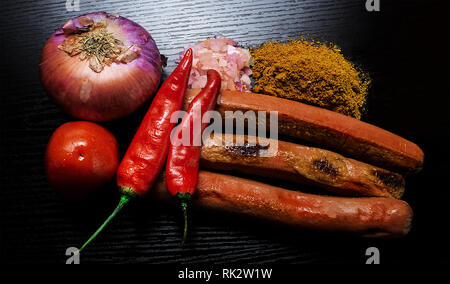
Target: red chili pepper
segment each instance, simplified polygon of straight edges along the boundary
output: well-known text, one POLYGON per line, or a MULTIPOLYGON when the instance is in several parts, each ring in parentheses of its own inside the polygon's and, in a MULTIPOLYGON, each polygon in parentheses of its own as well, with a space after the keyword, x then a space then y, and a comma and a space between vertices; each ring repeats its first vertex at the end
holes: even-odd
POLYGON ((172 114, 180 109, 184 100, 193 59, 192 50, 188 49, 180 63, 172 73, 165 81, 154 98, 150 107, 132 141, 117 171, 117 184, 122 195, 116 208, 108 218, 80 249, 79 252, 94 239, 97 235, 122 208, 133 197, 140 196, 146 193, 153 185, 156 178, 159 174, 167 156, 170 140, 170 135, 174 125, 169 121, 172 114))
POLYGON ((170 193, 177 198, 181 205, 184 217, 184 231, 181 246, 184 244, 187 233, 187 205, 195 191, 198 179, 198 173, 201 145, 200 147, 202 134, 208 123, 202 123, 203 116, 206 112, 214 109, 217 101, 217 97, 221 86, 221 79, 219 73, 214 70, 207 70, 207 81, 206 85, 203 89, 193 100, 190 104, 180 124, 175 130, 174 137, 179 139, 181 145, 175 145, 172 140, 169 150, 166 168, 166 181, 167 187, 170 193), (189 141, 182 141, 183 137, 183 133, 189 133, 189 141), (195 125, 201 125, 201 129, 195 129, 195 125), (199 124, 193 122, 199 118, 199 124), (200 142, 195 146, 194 141, 200 142), (184 142, 190 142, 186 146, 184 142))

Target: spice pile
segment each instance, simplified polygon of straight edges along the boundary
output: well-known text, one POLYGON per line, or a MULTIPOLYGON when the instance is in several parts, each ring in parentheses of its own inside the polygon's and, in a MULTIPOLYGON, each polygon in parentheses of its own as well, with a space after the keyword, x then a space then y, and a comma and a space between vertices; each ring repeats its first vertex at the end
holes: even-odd
POLYGON ((252 67, 253 77, 255 84, 253 91, 259 93, 290 99, 321 107, 360 119, 365 105, 367 91, 370 83, 368 76, 358 71, 353 64, 346 60, 338 47, 316 42, 309 42, 305 40, 291 40, 287 43, 269 42, 256 49, 251 49, 251 54, 255 62, 252 67))

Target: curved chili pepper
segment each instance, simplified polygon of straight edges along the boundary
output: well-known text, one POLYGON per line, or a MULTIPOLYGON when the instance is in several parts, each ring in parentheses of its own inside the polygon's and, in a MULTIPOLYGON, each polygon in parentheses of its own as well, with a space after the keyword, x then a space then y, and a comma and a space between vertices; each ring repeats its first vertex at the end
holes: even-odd
POLYGON ((180 124, 175 130, 174 137, 179 139, 181 145, 175 145, 172 140, 169 150, 166 168, 166 183, 169 191, 180 203, 183 211, 184 221, 183 240, 182 238, 181 247, 184 243, 187 235, 187 205, 195 191, 198 179, 198 173, 201 145, 195 145, 194 141, 201 142, 202 133, 208 123, 203 123, 202 119, 206 112, 214 109, 217 101, 217 97, 221 86, 221 79, 219 73, 214 70, 207 70, 207 81, 206 85, 203 89, 193 100, 190 104, 180 124), (182 137, 183 133, 189 133, 189 141, 182 141, 182 137), (195 129, 196 123, 193 121, 200 119, 201 130, 195 129), (190 142, 186 146, 184 142, 190 142), (190 131, 183 131, 186 129, 190 131))
POLYGON ((172 114, 180 109, 184 100, 193 59, 192 50, 188 49, 180 63, 172 73, 165 81, 154 98, 149 109, 144 118, 129 147, 117 171, 117 184, 122 195, 120 199, 119 203, 114 211, 100 227, 86 242, 79 250, 79 252, 87 246, 117 214, 130 199, 145 194, 153 185, 166 159, 170 141, 170 135, 174 125, 169 121, 172 114))

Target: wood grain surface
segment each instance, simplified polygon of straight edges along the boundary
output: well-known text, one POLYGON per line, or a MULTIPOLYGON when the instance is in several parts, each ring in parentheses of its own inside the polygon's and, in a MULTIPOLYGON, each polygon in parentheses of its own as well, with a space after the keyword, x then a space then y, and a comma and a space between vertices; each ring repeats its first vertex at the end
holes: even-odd
MULTIPOLYGON (((442 261, 449 251, 444 245, 448 234, 443 229, 444 218, 448 217, 449 187, 444 181, 449 172, 448 59, 448 1, 400 1, 394 6, 382 0, 382 12, 367 13, 364 0, 218 1, 137 0, 81 1, 81 12, 67 12, 63 0, 42 1, 22 0, 2 2, 0 13, 1 45, 1 91, 0 259, 1 263, 66 263, 65 248, 80 245, 112 210, 118 200, 118 194, 114 184, 107 185, 95 195, 82 202, 63 201, 47 184, 43 166, 44 151, 51 133, 62 123, 72 120, 51 102, 40 85, 38 68, 41 49, 52 32, 70 17, 94 11, 105 11, 122 15, 140 24, 152 34, 162 54, 168 57, 168 65, 164 70, 164 78, 172 71, 179 53, 190 44, 216 36, 226 36, 234 39, 244 46, 256 46, 264 42, 305 36, 338 44, 346 57, 371 74, 373 80, 367 113, 363 119, 412 140, 424 149, 426 157, 425 168, 419 175, 407 178, 405 198, 416 212, 412 232, 403 239, 382 240, 358 239, 347 236, 300 231, 237 216, 193 210, 189 237, 185 248, 179 248, 181 225, 178 207, 157 203, 148 198, 138 200, 128 206, 82 254, 82 263, 134 263, 223 264, 238 263, 261 264, 286 263, 364 263, 366 247, 379 247, 383 263, 416 262, 421 260, 442 261)), ((102 124, 114 133, 120 144, 123 154, 149 103, 130 117, 102 124)), ((278 184, 290 188, 290 184, 278 184)))

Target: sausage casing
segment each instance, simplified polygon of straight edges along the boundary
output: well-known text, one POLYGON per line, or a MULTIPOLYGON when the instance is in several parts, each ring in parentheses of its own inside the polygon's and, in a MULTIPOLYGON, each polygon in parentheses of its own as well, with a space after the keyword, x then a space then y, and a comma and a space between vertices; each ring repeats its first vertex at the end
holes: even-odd
MULTIPOLYGON (((390 198, 372 197, 363 197, 359 198, 322 196, 309 194, 283 189, 254 181, 226 175, 204 171, 200 171, 197 191, 192 201, 193 205, 197 207, 238 213, 297 227, 323 231, 334 231, 351 233, 366 237, 398 237, 406 235, 410 230, 413 211, 406 202, 390 198)), ((153 193, 157 198, 167 200, 171 198, 162 178, 155 188, 153 193)))

